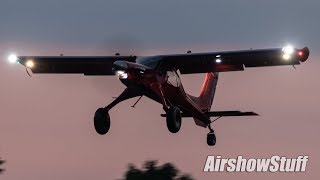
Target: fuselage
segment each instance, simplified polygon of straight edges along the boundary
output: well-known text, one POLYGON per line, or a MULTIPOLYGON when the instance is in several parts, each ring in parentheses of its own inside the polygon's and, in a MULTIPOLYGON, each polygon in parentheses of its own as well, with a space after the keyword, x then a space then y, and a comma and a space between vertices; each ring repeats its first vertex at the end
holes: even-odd
POLYGON ((185 92, 179 76, 176 70, 172 69, 161 70, 156 70, 142 64, 122 61, 118 61, 114 63, 114 68, 115 72, 118 76, 121 82, 129 88, 138 88, 142 90, 144 95, 162 104, 165 111, 169 109, 170 106, 174 105, 179 107, 182 112, 193 114, 194 117, 202 120, 207 122, 208 118, 197 104, 197 103, 192 100, 189 95, 185 92))

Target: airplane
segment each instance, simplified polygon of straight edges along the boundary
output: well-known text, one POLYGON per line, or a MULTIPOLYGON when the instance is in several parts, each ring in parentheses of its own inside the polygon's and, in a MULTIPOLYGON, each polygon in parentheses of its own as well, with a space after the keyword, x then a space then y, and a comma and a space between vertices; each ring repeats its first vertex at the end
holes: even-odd
POLYGON ((208 128, 209 132, 207 135, 207 144, 213 147, 216 143, 216 136, 211 125, 218 118, 229 116, 257 116, 258 114, 254 112, 228 111, 210 111, 213 101, 220 72, 242 71, 246 68, 289 65, 294 67, 307 60, 310 52, 308 48, 297 49, 289 45, 282 48, 262 49, 234 51, 195 53, 189 52, 182 54, 170 54, 138 57, 136 56, 122 56, 118 53, 113 56, 65 56, 61 54, 60 56, 24 56, 10 55, 8 59, 10 62, 24 65, 29 75, 30 70, 36 74, 82 74, 90 76, 96 75, 105 76, 116 75, 118 78, 126 87, 122 93, 106 106, 96 110, 93 120, 94 128, 98 134, 103 135, 109 131, 110 127, 110 118, 109 111, 119 103, 125 100, 136 97, 140 97, 134 105, 144 96, 161 104, 165 113, 160 115, 166 118, 166 123, 168 130, 172 133, 177 133, 180 129, 183 118, 192 117, 196 125, 204 128, 208 128), (185 74, 195 74, 197 73, 206 73, 206 74, 199 97, 195 97, 186 93, 180 79, 180 75, 185 74), (214 121, 210 117, 217 117, 214 121))

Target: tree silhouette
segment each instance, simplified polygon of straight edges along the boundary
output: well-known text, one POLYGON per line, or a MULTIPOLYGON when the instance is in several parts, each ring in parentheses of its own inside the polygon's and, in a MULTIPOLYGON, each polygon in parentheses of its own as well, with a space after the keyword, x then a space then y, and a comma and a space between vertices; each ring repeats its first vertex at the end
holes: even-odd
MULTIPOLYGON (((2 161, 0 157, 0 165, 2 165, 5 161, 3 159, 2 161)), ((0 168, 0 174, 5 170, 1 168, 0 168)))
POLYGON ((181 175, 180 171, 172 164, 170 163, 163 164, 162 166, 157 166, 158 161, 152 160, 150 161, 146 161, 144 164, 142 169, 138 169, 134 164, 129 164, 128 166, 128 170, 125 172, 123 180, 195 180, 190 176, 192 175, 184 174, 181 175))

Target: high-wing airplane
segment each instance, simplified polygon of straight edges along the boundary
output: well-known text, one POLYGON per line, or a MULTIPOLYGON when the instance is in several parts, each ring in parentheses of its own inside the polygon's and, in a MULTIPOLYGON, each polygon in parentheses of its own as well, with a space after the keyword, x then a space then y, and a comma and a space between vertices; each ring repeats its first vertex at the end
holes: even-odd
POLYGON ((122 93, 112 102, 108 105, 102 108, 97 109, 94 115, 94 126, 97 133, 103 135, 109 131, 110 125, 110 120, 109 111, 120 102, 135 97, 139 97, 145 96, 163 105, 164 112, 161 116, 166 117, 166 122, 168 130, 172 133, 176 133, 180 130, 182 118, 187 117, 193 117, 196 125, 210 129, 207 138, 207 143, 210 147, 216 144, 216 137, 211 125, 214 120, 210 120, 210 117, 237 116, 252 116, 259 115, 253 112, 229 111, 210 111, 214 96, 218 80, 219 72, 242 71, 246 68, 256 67, 290 65, 294 66, 306 61, 309 55, 309 49, 306 47, 302 49, 298 49, 291 46, 287 46, 282 48, 251 50, 198 53, 192 53, 189 51, 185 54, 162 55, 142 57, 130 56, 121 56, 117 54, 113 56, 23 56, 9 55, 9 61, 20 64, 26 67, 27 71, 30 70, 35 74, 40 73, 69 74, 77 73, 87 75, 117 75, 119 79, 126 87, 122 93), (199 96, 195 97, 186 93, 181 83, 179 74, 194 74, 197 73, 207 73, 199 96))

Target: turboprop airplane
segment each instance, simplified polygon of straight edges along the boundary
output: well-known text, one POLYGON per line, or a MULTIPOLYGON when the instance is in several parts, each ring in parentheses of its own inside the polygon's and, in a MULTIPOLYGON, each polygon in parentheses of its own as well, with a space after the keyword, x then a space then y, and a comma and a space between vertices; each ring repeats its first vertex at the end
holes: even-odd
POLYGON ((109 112, 114 106, 123 101, 135 97, 140 97, 145 96, 163 105, 164 112, 161 116, 166 117, 166 122, 168 130, 172 133, 177 133, 180 129, 183 117, 192 117, 197 125, 209 129, 207 136, 207 143, 210 147, 216 144, 216 137, 213 129, 211 125, 213 121, 209 117, 240 116, 253 116, 259 114, 252 112, 230 111, 210 111, 214 97, 220 71, 221 72, 238 71, 242 71, 246 68, 270 66, 279 66, 286 65, 295 66, 307 60, 309 55, 309 49, 306 47, 302 49, 298 49, 291 46, 287 46, 282 48, 250 50, 197 53, 192 53, 189 51, 185 54, 160 55, 143 57, 129 56, 121 56, 117 54, 113 56, 23 56, 9 55, 9 62, 20 64, 26 67, 27 72, 31 71, 36 74, 48 73, 59 74, 77 74, 106 76, 111 75, 117 75, 119 79, 126 87, 122 93, 107 106, 97 109, 94 115, 94 126, 97 133, 103 135, 109 131, 110 127, 110 119, 109 112), (199 96, 195 97, 186 93, 181 83, 179 73, 184 74, 207 73, 199 96))

